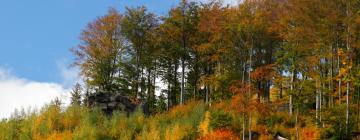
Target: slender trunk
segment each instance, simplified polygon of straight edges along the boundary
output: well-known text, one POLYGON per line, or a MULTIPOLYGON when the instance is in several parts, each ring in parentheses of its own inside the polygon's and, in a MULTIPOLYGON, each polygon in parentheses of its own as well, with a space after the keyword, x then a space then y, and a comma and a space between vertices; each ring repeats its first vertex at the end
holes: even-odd
POLYGON ((171 85, 172 81, 172 76, 171 78, 172 72, 172 67, 171 63, 169 64, 168 65, 168 70, 167 68, 168 74, 168 78, 167 76, 168 84, 168 92, 167 90, 168 96, 167 94, 168 106, 167 104, 168 108, 167 107, 168 111, 173 105, 172 98, 172 92, 173 94, 171 85))
POLYGON ((198 56, 199 55, 195 54, 195 64, 194 69, 195 75, 194 79, 195 77, 193 85, 194 87, 193 95, 194 101, 196 98, 196 96, 198 92, 197 87, 198 89, 197 85, 198 79, 198 63, 199 59, 198 61, 198 56))
POLYGON ((185 75, 185 62, 183 61, 185 61, 183 57, 182 62, 181 66, 182 64, 182 69, 181 82, 181 86, 180 101, 181 106, 182 105, 184 101, 184 81, 185 77, 184 79, 185 75))
POLYGON ((156 58, 155 60, 154 66, 154 70, 153 75, 154 73, 153 78, 153 85, 152 83, 153 89, 153 93, 155 96, 156 90, 156 85, 157 71, 157 67, 156 58))
MULTIPOLYGON (((333 53, 334 53, 333 45, 330 45, 331 53, 331 61, 330 65, 331 63, 330 69, 330 73, 329 78, 330 76, 329 85, 329 89, 330 93, 333 93, 334 92, 333 85, 333 80, 334 74, 333 76, 334 62, 334 57, 333 53)), ((332 107, 333 103, 333 96, 330 94, 331 95, 329 101, 329 107, 332 107)))
POLYGON ((182 55, 181 62, 182 71, 181 78, 181 83, 180 100, 180 104, 182 105, 184 101, 184 89, 185 91, 184 87, 185 65, 186 46, 186 39, 187 39, 185 31, 185 17, 186 19, 185 13, 186 3, 187 2, 183 1, 184 2, 182 6, 183 6, 182 9, 182 27, 181 25, 182 31, 182 43, 183 51, 184 51, 182 55))
POLYGON ((319 98, 319 122, 321 125, 322 119, 321 113, 322 107, 322 102, 323 98, 321 97, 323 97, 322 93, 322 89, 320 89, 319 98))
MULTIPOLYGON (((295 74, 295 70, 292 70, 291 75, 290 85, 290 89, 291 93, 293 91, 294 87, 294 80, 295 74)), ((289 97, 289 114, 292 115, 293 108, 293 104, 292 101, 293 103, 292 94, 291 96, 292 93, 290 94, 289 97)))
POLYGON ((174 95, 172 95, 173 105, 177 105, 177 101, 176 97, 178 93, 178 74, 177 69, 178 71, 178 66, 177 62, 176 62, 174 70, 174 80, 173 78, 174 85, 174 90, 172 94, 174 95))
POLYGON ((139 56, 136 56, 136 70, 135 83, 134 94, 134 98, 137 99, 138 97, 139 82, 140 68, 139 70, 140 65, 139 62, 140 64, 139 56))
POLYGON ((280 82, 280 86, 279 95, 279 99, 282 99, 283 87, 282 82, 280 82))
MULTIPOLYGON (((251 82, 251 78, 252 62, 252 53, 253 49, 251 46, 250 52, 250 56, 249 61, 250 59, 249 64, 249 70, 248 74, 249 78, 248 81, 249 87, 248 100, 252 99, 251 98, 251 91, 252 93, 251 87, 252 89, 251 82)), ((251 112, 248 113, 250 113, 249 116, 249 129, 248 127, 249 133, 249 140, 251 140, 251 112)))
POLYGON ((168 103, 167 104, 167 110, 169 110, 172 105, 171 100, 172 99, 171 94, 171 86, 169 81, 168 85, 167 98, 168 103))
POLYGON ((252 93, 251 88, 252 88, 251 83, 251 76, 252 62, 252 50, 253 52, 252 48, 253 50, 252 46, 250 50, 249 64, 248 79, 249 88, 248 95, 249 100, 251 97, 251 91, 252 93))
POLYGON ((152 93, 151 78, 151 71, 152 70, 148 69, 147 82, 148 85, 147 86, 148 90, 147 88, 147 102, 148 108, 150 112, 151 113, 152 113, 153 105, 153 97, 152 93))
POLYGON ((141 93, 144 97, 146 94, 147 89, 146 82, 147 79, 146 74, 146 70, 144 66, 141 67, 142 75, 141 73, 142 77, 141 75, 141 82, 142 80, 141 85, 141 93))
POLYGON ((318 127, 319 121, 319 97, 318 88, 316 91, 316 124, 318 127))
POLYGON ((341 60, 340 59, 339 48, 337 48, 337 66, 339 79, 338 84, 338 96, 339 104, 341 104, 341 88, 342 82, 340 68, 340 62, 341 60))
MULTIPOLYGON (((208 83, 206 83, 205 87, 206 86, 205 90, 206 94, 205 97, 206 95, 205 99, 207 104, 209 103, 209 96, 210 92, 209 94, 210 90, 209 88, 210 88, 208 83)), ((206 67, 206 74, 209 74, 210 72, 210 68, 209 63, 206 67)))
MULTIPOLYGON (((348 137, 349 127, 349 100, 350 88, 350 84, 349 80, 346 80, 346 134, 348 137)), ((351 63, 351 58, 350 53, 351 49, 350 42, 350 27, 351 26, 347 25, 346 34, 346 40, 347 56, 347 63, 350 67, 351 63)), ((350 17, 350 10, 349 12, 350 1, 347 1, 347 6, 346 13, 347 17, 350 17)), ((349 68, 347 75, 349 78, 351 68, 349 68)))

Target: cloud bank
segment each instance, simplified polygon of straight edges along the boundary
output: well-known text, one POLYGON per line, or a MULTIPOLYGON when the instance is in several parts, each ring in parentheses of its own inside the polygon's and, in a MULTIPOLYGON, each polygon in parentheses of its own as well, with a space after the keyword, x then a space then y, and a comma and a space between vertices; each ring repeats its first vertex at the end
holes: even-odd
POLYGON ((32 108, 39 108, 57 97, 59 97, 64 103, 68 103, 69 97, 69 89, 65 89, 62 85, 56 83, 48 82, 38 82, 18 77, 12 74, 8 69, 0 67, 0 118, 10 117, 11 113, 16 109, 27 108, 31 107, 32 108))

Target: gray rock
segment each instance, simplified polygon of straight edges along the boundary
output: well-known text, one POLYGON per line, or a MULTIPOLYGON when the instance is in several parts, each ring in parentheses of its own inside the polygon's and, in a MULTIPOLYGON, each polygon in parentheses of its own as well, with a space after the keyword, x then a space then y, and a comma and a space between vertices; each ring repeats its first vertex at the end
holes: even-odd
POLYGON ((134 111, 138 105, 130 100, 128 97, 124 96, 119 93, 94 93, 88 97, 88 103, 89 107, 99 107, 105 114, 110 115, 115 111, 117 110, 124 111, 128 113, 129 113, 134 111))

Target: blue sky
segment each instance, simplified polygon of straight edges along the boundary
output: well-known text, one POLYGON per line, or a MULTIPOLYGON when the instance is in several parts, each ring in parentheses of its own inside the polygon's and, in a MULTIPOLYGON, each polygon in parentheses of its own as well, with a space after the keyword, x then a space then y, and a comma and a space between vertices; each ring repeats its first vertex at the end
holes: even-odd
POLYGON ((75 46, 80 43, 78 38, 81 31, 88 23, 97 17, 106 14, 109 7, 114 7, 123 12, 125 6, 134 7, 143 5, 147 6, 149 10, 158 14, 166 14, 166 11, 177 4, 179 0, 89 0, 36 0, 32 1, 26 0, 0 0, 0 66, 9 69, 17 76, 41 82, 52 82, 61 83, 63 79, 60 70, 59 65, 70 64, 73 60, 73 56, 68 49, 75 46))

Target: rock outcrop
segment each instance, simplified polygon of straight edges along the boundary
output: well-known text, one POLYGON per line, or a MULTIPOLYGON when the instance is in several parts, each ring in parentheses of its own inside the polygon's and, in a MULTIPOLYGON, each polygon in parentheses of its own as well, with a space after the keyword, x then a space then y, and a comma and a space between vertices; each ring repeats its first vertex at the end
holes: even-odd
POLYGON ((124 111, 128 113, 135 111, 135 110, 138 105, 138 104, 132 101, 127 97, 122 95, 119 93, 97 93, 90 95, 88 98, 88 102, 89 107, 97 107, 101 109, 105 114, 110 115, 111 115, 113 111, 117 110, 124 111))

